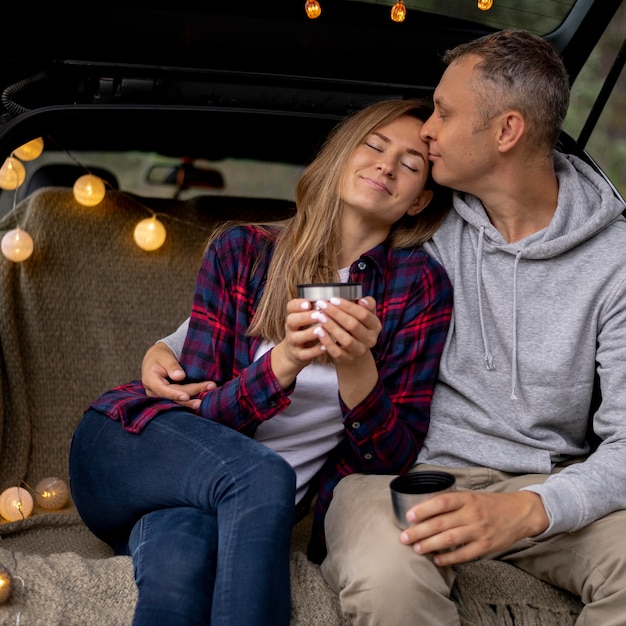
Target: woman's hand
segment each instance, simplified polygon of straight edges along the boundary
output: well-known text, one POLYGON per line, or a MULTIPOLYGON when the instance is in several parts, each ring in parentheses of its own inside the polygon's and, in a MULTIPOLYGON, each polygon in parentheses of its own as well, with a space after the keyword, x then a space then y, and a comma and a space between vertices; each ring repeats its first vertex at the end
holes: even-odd
POLYGON ((309 301, 301 298, 291 300, 287 307, 288 313, 285 324, 286 336, 272 351, 271 360, 272 368, 281 386, 285 389, 292 384, 300 371, 314 359, 326 352, 336 365, 340 392, 345 403, 352 407, 366 397, 378 380, 378 373, 370 350, 376 343, 382 324, 375 314, 376 303, 373 298, 367 297, 355 302, 339 298, 315 302, 315 309, 309 301))
POLYGON ((373 298, 368 296, 355 302, 341 298, 332 298, 328 301, 319 301, 315 303, 318 310, 312 314, 318 323, 318 327, 314 331, 323 349, 331 356, 336 364, 343 363, 353 363, 370 353, 371 348, 375 345, 383 325, 375 314, 375 308, 376 304, 373 298))
POLYGON ((309 300, 298 298, 288 301, 287 314, 285 324, 285 338, 273 348, 271 355, 271 365, 279 383, 284 390, 291 385, 300 371, 309 364, 315 358, 323 354, 324 350, 320 343, 315 330, 318 326, 317 318, 319 311, 314 310, 309 300))
POLYGON ((382 328, 381 322, 375 314, 376 306, 375 300, 368 296, 355 302, 339 298, 333 298, 329 301, 320 301, 315 304, 319 308, 318 325, 314 330, 320 343, 320 347, 333 359, 337 372, 339 391, 343 401, 350 409, 364 400, 374 387, 378 379, 378 371, 371 350, 376 343, 382 328))
POLYGON ((186 375, 176 357, 168 345, 163 342, 158 342, 150 347, 144 356, 142 363, 142 383, 148 396, 161 397, 174 401, 181 405, 195 410, 199 408, 201 401, 193 398, 202 392, 213 389, 217 386, 211 381, 196 383, 179 384, 171 381, 183 381, 186 375))

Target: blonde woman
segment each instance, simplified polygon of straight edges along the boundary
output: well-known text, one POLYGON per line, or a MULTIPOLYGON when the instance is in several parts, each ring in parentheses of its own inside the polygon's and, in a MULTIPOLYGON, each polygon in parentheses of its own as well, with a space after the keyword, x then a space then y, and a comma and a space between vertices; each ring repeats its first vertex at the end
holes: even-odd
POLYGON ((443 268, 420 248, 444 218, 449 198, 430 180, 427 144, 419 136, 430 110, 422 101, 385 101, 361 110, 338 126, 301 177, 296 190, 297 215, 282 224, 231 226, 209 242, 197 280, 191 315, 179 362, 190 388, 201 392, 189 402, 149 395, 139 380, 109 391, 92 403, 74 435, 70 463, 72 495, 79 511, 93 532, 120 552, 132 554, 139 593, 134 624, 211 624, 288 625, 290 620, 289 547, 295 511, 301 515, 317 495, 310 557, 319 562, 324 554, 323 519, 335 484, 348 473, 400 473, 413 465, 428 428, 431 396, 451 313, 451 287, 443 268), (361 282, 364 296, 356 301, 335 298, 312 303, 298 296, 298 283, 361 282), (163 560, 167 559, 168 577, 163 576, 163 560))

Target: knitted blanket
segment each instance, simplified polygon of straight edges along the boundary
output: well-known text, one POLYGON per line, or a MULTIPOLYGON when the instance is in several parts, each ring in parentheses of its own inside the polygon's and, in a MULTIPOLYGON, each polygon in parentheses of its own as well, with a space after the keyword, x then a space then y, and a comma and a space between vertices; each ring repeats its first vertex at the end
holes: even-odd
MULTIPOLYGON (((0 562, 11 571, 13 579, 13 591, 8 602, 0 606, 0 625, 5 626, 130 626, 136 597, 131 557, 114 557, 109 548, 93 536, 71 509, 63 512, 42 515, 5 526, 5 535, 0 544, 0 562)), ((503 563, 487 561, 458 567, 458 584, 454 590, 463 626, 572 626, 581 609, 578 600, 503 563)), ((318 566, 308 561, 304 553, 296 551, 291 556, 292 608, 291 626, 348 626, 349 622, 341 617, 338 598, 325 583, 318 566)))
MULTIPOLYGON (((67 481, 68 451, 73 431, 89 402, 110 387, 140 377, 140 364, 147 347, 175 329, 189 314, 196 275, 209 234, 216 223, 231 219, 258 221, 285 218, 293 209, 285 202, 245 198, 211 197, 184 201, 138 198, 119 192, 109 192, 101 204, 89 209, 76 204, 70 189, 44 188, 30 195, 0 222, 0 235, 19 226, 33 237, 35 249, 30 259, 18 265, 0 256, 0 491, 19 484, 33 486, 44 477, 55 476, 67 481), (138 249, 133 240, 134 226, 155 211, 167 229, 165 246, 151 253, 138 249)), ((36 506, 31 517, 18 522, 0 522, 0 563, 10 570, 14 585, 9 599, 0 606, 0 626, 113 626, 130 624, 136 595, 130 557, 116 557, 84 527, 71 503, 59 512, 47 513, 36 506)), ((570 626, 581 609, 580 601, 504 563, 479 562, 457 567, 458 579, 453 591, 464 626, 570 626)), ((324 582, 318 567, 304 557, 307 528, 304 523, 295 529, 292 558, 292 626, 344 626, 337 597, 324 582)))
MULTIPOLYGON (((131 625, 136 595, 131 557, 114 557, 109 547, 94 537, 71 508, 58 513, 37 516, 18 523, 6 524, 3 530, 5 534, 0 544, 0 562, 12 573, 13 589, 7 604, 0 605, 0 625, 55 626, 127 626, 131 625)), ((328 588, 319 571, 319 567, 311 563, 302 552, 293 552, 292 557, 292 626, 340 626, 338 598, 328 588)))

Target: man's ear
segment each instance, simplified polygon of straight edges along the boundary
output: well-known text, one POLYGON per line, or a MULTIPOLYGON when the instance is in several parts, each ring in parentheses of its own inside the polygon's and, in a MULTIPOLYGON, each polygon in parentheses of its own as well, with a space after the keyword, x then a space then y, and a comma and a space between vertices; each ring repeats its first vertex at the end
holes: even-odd
POLYGON ((419 195, 407 211, 407 213, 410 217, 416 215, 424 209, 431 201, 433 197, 433 191, 428 189, 424 189, 419 195))
POLYGON ((521 113, 515 110, 511 110, 503 113, 500 119, 500 123, 498 141, 498 149, 502 152, 507 152, 518 144, 519 140, 525 133, 525 120, 521 113))

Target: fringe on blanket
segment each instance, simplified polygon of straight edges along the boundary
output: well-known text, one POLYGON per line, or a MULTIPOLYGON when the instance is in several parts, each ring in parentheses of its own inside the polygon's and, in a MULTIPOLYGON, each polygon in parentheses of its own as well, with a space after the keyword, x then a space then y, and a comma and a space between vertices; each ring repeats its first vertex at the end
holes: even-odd
POLYGON ((583 606, 580 600, 567 592, 547 584, 506 562, 486 560, 455 567, 457 578, 452 590, 451 597, 456 601, 462 626, 573 626, 583 606))

